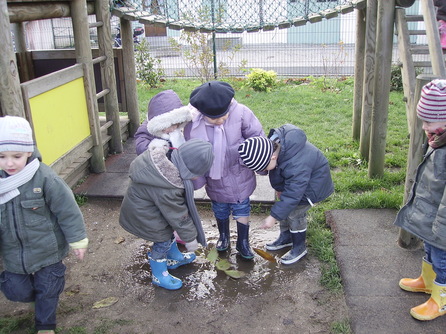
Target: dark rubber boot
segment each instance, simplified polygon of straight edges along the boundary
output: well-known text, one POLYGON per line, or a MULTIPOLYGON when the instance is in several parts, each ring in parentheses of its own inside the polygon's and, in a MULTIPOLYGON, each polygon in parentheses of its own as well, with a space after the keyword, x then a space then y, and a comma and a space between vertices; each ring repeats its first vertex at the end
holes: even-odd
POLYGON ((305 230, 301 232, 296 232, 294 233, 290 231, 290 232, 292 239, 292 249, 285 254, 281 257, 280 262, 283 264, 290 264, 294 263, 298 261, 307 254, 307 251, 305 243, 306 237, 306 230, 305 230))
POLYGON ((254 255, 251 251, 249 243, 249 224, 243 224, 237 221, 237 232, 238 234, 237 238, 236 249, 244 259, 251 259, 255 256, 254 255))
POLYGON ((267 243, 266 245, 266 249, 269 250, 276 251, 274 250, 279 250, 283 248, 292 246, 292 238, 291 233, 288 229, 284 231, 281 231, 279 236, 278 239, 271 243, 267 243))
POLYGON ((217 251, 224 251, 228 250, 230 243, 230 233, 229 222, 229 218, 223 220, 217 219, 217 224, 220 235, 218 240, 216 246, 217 251))

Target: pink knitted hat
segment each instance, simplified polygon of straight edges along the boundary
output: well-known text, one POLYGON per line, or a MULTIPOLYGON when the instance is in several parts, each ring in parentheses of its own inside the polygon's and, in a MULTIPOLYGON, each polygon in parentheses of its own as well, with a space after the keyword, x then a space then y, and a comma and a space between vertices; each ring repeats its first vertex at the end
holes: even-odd
POLYGON ((422 120, 428 122, 435 122, 446 121, 446 80, 442 79, 436 79, 423 86, 421 93, 421 96, 417 106, 417 116, 422 120))

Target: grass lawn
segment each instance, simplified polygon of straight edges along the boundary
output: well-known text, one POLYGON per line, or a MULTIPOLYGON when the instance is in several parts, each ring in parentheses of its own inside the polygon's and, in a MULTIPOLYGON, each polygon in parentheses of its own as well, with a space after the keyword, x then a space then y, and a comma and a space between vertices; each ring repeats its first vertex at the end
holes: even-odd
MULTIPOLYGON (((359 142, 352 140, 353 80, 349 78, 342 81, 328 81, 324 79, 308 78, 295 80, 284 80, 271 92, 256 92, 246 86, 245 81, 240 79, 226 80, 236 89, 235 97, 237 101, 249 107, 256 114, 263 126, 265 133, 286 123, 294 124, 305 131, 309 141, 322 150, 329 161, 335 186, 335 193, 326 200, 310 210, 307 240, 310 251, 318 257, 323 263, 321 283, 334 292, 342 292, 341 279, 333 248, 333 234, 325 222, 324 212, 334 209, 379 208, 399 208, 403 200, 407 153, 409 145, 405 106, 402 92, 391 92, 390 96, 386 143, 385 170, 383 178, 372 179, 368 178, 368 162, 359 154, 359 142)), ((150 98, 162 90, 173 89, 180 97, 184 104, 188 104, 189 96, 193 89, 202 83, 197 80, 178 80, 165 81, 159 88, 148 88, 141 84, 137 87, 140 104, 141 119, 146 118, 147 106, 150 98)))

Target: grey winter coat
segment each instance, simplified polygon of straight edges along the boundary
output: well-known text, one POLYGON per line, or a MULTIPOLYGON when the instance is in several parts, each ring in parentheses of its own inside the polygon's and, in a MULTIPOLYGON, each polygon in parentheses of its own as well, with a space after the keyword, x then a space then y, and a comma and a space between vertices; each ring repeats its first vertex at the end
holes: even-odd
POLYGON ((184 242, 191 242, 197 238, 197 230, 190 216, 186 202, 184 185, 178 170, 171 161, 166 158, 167 147, 149 146, 149 148, 136 158, 131 164, 129 172, 131 181, 121 206, 119 223, 126 231, 143 239, 155 242, 164 242, 170 240, 175 230, 184 242))
POLYGON ((269 176, 271 185, 276 191, 281 192, 280 201, 276 202, 271 209, 271 215, 277 220, 285 220, 291 212, 297 205, 316 203, 326 199, 334 190, 333 183, 331 177, 329 164, 322 152, 308 141, 306 135, 302 130, 295 126, 290 124, 286 124, 281 127, 273 130, 278 137, 281 146, 277 162, 277 167, 273 170, 269 171, 269 176))
POLYGON ((446 146, 435 149, 429 148, 417 170, 415 181, 413 185, 407 202, 398 213, 394 224, 402 228, 426 242, 436 247, 446 251, 446 146))
MULTIPOLYGON (((65 182, 47 165, 40 163, 40 167, 30 181, 18 188, 21 194, 6 203, 0 205, 1 214, 0 231, 0 255, 2 256, 5 270, 19 274, 28 274, 36 272, 42 268, 60 261, 67 256, 69 249, 68 243, 77 242, 87 238, 83 217, 71 190, 65 182)), ((6 177, 5 171, 0 171, 2 177, 6 177)), ((35 153, 30 159, 36 158, 35 153)))

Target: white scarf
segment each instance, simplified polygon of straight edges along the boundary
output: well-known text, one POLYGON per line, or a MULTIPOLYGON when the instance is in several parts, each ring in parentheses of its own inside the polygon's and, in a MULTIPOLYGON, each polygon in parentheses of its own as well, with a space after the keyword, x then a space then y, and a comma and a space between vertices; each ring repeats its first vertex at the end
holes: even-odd
POLYGON ((26 183, 32 179, 38 169, 40 165, 39 159, 35 158, 32 162, 28 163, 19 173, 10 176, 6 178, 0 178, 0 204, 4 204, 14 198, 20 194, 18 187, 26 183))

